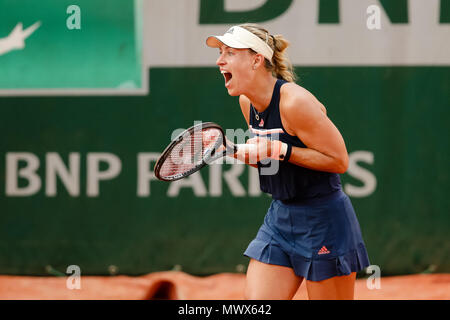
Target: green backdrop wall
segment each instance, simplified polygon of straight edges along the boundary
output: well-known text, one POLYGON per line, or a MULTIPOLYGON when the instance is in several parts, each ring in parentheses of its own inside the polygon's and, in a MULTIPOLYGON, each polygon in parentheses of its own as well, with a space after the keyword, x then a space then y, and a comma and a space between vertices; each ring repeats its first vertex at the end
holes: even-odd
MULTIPOLYGON (((0 124, 5 137, 1 140, 0 175, 1 180, 0 269, 2 273, 41 274, 47 264, 60 269, 72 264, 78 264, 84 273, 95 274, 106 273, 109 265, 116 265, 122 273, 135 274, 168 269, 180 264, 185 271, 199 274, 235 270, 235 265, 247 263, 241 254, 258 229, 270 201, 265 195, 249 196, 248 169, 239 178, 247 194, 235 197, 224 183, 221 196, 210 196, 208 183, 209 169, 200 172, 207 190, 205 196, 196 197, 192 187, 182 187, 176 197, 167 196, 169 184, 150 180, 150 194, 141 198, 137 192, 138 153, 159 153, 170 140, 173 128, 189 127, 194 119, 221 123, 226 128, 246 128, 235 98, 227 96, 216 70, 211 68, 156 68, 150 70, 152 94, 142 97, 41 97, 3 98, 0 124), (30 197, 5 196, 5 157, 8 152, 27 152, 36 155, 41 162, 37 173, 42 181, 42 188, 30 197), (80 196, 71 197, 62 182, 58 181, 57 197, 48 197, 45 193, 45 154, 56 151, 67 166, 69 153, 75 152, 80 154, 80 196), (115 179, 101 182, 98 198, 86 195, 86 157, 91 152, 107 152, 117 155, 122 163, 122 171, 115 179)), ((372 262, 388 273, 421 272, 432 264, 447 272, 450 267, 448 252, 449 201, 447 195, 449 146, 447 126, 450 96, 446 86, 450 81, 448 68, 322 68, 300 67, 297 72, 304 77, 302 83, 327 105, 329 116, 343 133, 349 152, 369 148, 375 155, 373 164, 360 163, 377 177, 377 189, 368 197, 352 198, 372 262), (372 84, 365 89, 359 83, 372 84)), ((359 186, 362 182, 344 173, 342 177, 344 186, 349 183, 359 186)), ((27 181, 19 179, 20 186, 26 186, 27 181)), ((229 170, 231 165, 225 164, 223 170, 229 170)))

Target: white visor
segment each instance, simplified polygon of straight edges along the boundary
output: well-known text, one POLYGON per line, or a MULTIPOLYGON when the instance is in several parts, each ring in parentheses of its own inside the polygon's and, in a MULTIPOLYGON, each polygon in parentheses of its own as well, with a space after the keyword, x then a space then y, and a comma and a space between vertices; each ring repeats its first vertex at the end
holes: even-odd
POLYGON ((271 62, 272 62, 273 52, 269 45, 260 38, 251 32, 241 27, 237 26, 233 26, 222 36, 211 36, 207 38, 206 43, 209 47, 220 48, 224 44, 232 48, 241 49, 250 48, 256 52, 261 54, 271 62))

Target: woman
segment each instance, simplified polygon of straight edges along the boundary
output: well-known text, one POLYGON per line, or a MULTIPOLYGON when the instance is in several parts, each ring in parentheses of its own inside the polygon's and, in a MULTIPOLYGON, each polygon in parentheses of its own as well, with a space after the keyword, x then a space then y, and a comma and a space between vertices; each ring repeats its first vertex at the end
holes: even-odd
POLYGON ((250 164, 256 157, 261 190, 272 195, 273 200, 259 231, 244 253, 250 260, 247 272, 245 296, 249 299, 291 299, 305 278, 309 299, 353 299, 356 273, 369 265, 369 261, 356 216, 349 198, 342 192, 339 174, 348 169, 348 155, 342 136, 327 116, 325 107, 307 90, 296 84, 291 64, 284 54, 289 43, 280 35, 274 36, 258 25, 246 24, 231 28, 222 36, 212 36, 207 39, 207 46, 221 49, 217 63, 225 80, 225 86, 231 96, 238 96, 241 109, 249 127, 255 136, 246 142, 258 147, 240 152, 234 156, 250 164), (277 171, 264 175, 266 157, 271 162, 278 161, 277 171))

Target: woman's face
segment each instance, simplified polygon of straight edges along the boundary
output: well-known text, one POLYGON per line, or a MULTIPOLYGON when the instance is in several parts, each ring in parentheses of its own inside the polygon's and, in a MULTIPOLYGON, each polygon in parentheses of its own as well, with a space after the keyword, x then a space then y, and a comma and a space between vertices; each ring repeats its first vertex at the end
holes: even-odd
POLYGON ((225 86, 227 89, 230 96, 237 96, 245 93, 251 84, 253 79, 252 68, 254 61, 254 57, 248 49, 236 49, 223 45, 220 49, 220 55, 216 62, 220 69, 220 71, 224 77, 225 81, 225 86))

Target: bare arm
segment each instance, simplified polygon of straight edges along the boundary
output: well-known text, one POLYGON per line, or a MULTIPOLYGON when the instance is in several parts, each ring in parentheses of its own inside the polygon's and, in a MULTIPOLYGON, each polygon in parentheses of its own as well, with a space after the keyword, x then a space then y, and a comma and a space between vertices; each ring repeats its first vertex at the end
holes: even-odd
POLYGON ((342 136, 337 128, 326 115, 325 108, 306 90, 294 84, 286 84, 282 89, 280 103, 280 113, 285 129, 293 133, 300 138, 307 148, 293 147, 289 162, 301 166, 314 170, 339 173, 344 173, 348 167, 348 153, 342 136))
MULTIPOLYGON (((239 98, 239 102, 241 109, 241 110, 246 121, 248 128, 249 126, 249 119, 250 105, 250 101, 246 96, 242 95, 239 98)), ((233 155, 233 157, 253 167, 257 168, 258 166, 255 164, 250 164, 250 159, 249 154, 246 154, 238 151, 237 153, 233 155)))

